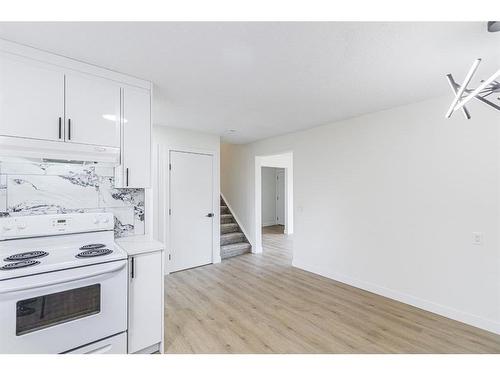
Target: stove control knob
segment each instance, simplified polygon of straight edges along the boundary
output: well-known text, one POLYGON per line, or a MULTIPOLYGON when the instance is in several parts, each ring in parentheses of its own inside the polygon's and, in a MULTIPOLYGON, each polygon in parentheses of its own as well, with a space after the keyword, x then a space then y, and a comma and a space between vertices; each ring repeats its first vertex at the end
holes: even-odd
POLYGON ((105 224, 109 223, 109 219, 108 218, 104 218, 103 221, 104 225, 105 224))
POLYGON ((6 232, 12 230, 12 226, 9 224, 4 224, 2 229, 6 232))
POLYGON ((100 222, 98 217, 95 217, 94 220, 94 224, 96 224, 96 225, 100 223, 98 222, 100 222))
POLYGON ((17 227, 19 230, 23 230, 26 229, 27 225, 26 227, 26 223, 25 223, 19 222, 21 223, 18 223, 17 227))

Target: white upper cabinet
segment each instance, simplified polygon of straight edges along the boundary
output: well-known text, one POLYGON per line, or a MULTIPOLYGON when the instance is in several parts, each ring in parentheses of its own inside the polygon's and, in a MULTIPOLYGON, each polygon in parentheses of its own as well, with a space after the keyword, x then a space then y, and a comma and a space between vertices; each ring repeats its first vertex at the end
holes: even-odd
POLYGON ((0 54, 0 135, 56 141, 63 141, 64 137, 64 73, 49 68, 41 64, 0 54), (61 121, 61 130, 58 122, 61 121))
POLYGON ((137 188, 146 188, 150 187, 150 183, 151 169, 150 165, 151 153, 151 102, 150 91, 144 89, 129 87, 125 87, 122 94, 123 118, 122 170, 123 176, 120 186, 124 187, 137 188))
POLYGON ((96 77, 76 74, 68 74, 66 77, 66 141, 71 142, 85 144, 115 147, 120 147, 120 86, 111 81, 100 79, 96 77))
MULTIPOLYGON (((146 188, 151 187, 151 82, 142 80, 109 70, 8 42, 0 39, 0 141, 2 145, 9 144, 14 153, 39 158, 58 158, 65 160, 75 147, 80 152, 76 155, 86 161, 106 161, 115 166, 115 187, 146 188), (29 137, 29 148, 24 144, 29 137)), ((8 154, 7 148, 3 147, 3 155, 8 154)))

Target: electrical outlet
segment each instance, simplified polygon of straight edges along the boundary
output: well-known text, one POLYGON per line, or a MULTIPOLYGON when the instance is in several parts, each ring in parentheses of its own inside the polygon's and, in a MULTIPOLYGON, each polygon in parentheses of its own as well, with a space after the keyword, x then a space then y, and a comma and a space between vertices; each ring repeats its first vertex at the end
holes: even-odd
POLYGON ((473 232, 472 235, 472 243, 475 245, 482 245, 483 243, 483 233, 481 232, 473 232))

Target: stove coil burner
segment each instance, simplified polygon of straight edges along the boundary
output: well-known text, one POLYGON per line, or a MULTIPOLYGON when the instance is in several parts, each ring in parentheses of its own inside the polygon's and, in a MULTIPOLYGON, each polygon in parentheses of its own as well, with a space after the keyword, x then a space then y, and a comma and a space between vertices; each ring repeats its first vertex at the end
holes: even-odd
POLYGON ((75 256, 78 258, 88 258, 102 256, 107 255, 113 252, 112 250, 105 248, 97 248, 99 249, 94 249, 81 252, 75 256))
POLYGON ((1 267, 0 266, 0 270, 13 270, 21 268, 23 268, 40 264, 40 262, 35 260, 25 260, 23 261, 12 263, 7 264, 1 267))
POLYGON ((107 245, 101 244, 89 244, 84 246, 83 246, 78 249, 81 250, 93 250, 103 248, 107 245))
POLYGON ((44 257, 48 255, 48 253, 44 251, 30 251, 28 252, 20 253, 9 256, 3 260, 6 261, 12 261, 16 262, 26 260, 39 258, 44 257))

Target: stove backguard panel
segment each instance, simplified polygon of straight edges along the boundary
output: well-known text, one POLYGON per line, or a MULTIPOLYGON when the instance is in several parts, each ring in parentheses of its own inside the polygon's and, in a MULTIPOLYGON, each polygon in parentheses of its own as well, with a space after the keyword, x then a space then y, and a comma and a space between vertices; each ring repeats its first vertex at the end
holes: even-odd
POLYGON ((144 234, 145 222, 144 210, 145 206, 144 189, 114 189, 114 171, 113 167, 57 163, 39 163, 23 161, 0 161, 0 216, 19 216, 43 214, 85 212, 112 212, 115 217, 115 237, 123 237, 133 235, 144 234))

